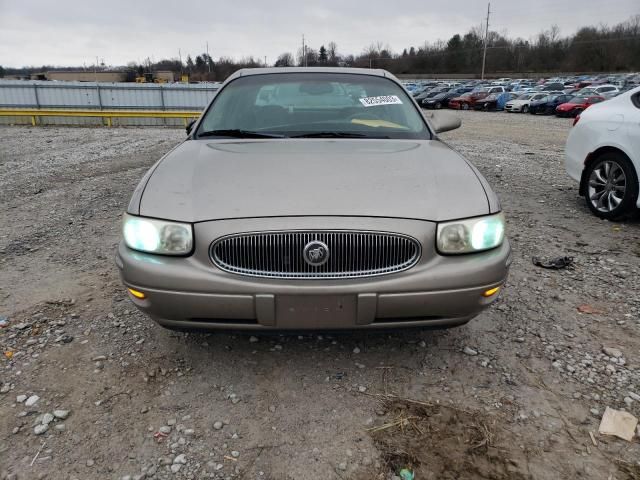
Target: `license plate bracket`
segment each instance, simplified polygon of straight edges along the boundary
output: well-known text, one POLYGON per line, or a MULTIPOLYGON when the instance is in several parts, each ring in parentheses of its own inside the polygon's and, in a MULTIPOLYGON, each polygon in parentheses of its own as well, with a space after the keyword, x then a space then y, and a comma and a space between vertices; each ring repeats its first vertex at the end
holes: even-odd
POLYGON ((276 324, 278 328, 293 329, 306 329, 347 328, 354 327, 356 323, 357 308, 355 295, 278 295, 276 299, 276 324))

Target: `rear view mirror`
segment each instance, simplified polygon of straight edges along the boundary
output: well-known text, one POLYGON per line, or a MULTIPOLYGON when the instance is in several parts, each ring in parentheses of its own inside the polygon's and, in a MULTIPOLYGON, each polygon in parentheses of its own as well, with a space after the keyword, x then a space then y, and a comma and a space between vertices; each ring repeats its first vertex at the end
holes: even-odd
POLYGON ((194 125, 196 122, 196 120, 192 120, 187 124, 186 128, 185 128, 188 135, 190 134, 192 130, 194 125))
POLYGON ((427 117, 430 121, 435 130, 436 133, 441 133, 449 131, 454 130, 460 127, 462 123, 460 118, 456 115, 449 112, 443 111, 436 112, 432 112, 426 113, 427 117))

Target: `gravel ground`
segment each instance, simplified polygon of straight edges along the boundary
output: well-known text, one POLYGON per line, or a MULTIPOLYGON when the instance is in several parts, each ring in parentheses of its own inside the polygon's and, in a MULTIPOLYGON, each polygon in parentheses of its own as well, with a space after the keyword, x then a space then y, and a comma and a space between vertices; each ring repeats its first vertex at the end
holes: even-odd
POLYGON ((0 127, 0 326, 0 479, 138 479, 143 478, 390 479, 403 465, 415 469, 417 480, 460 478, 523 479, 640 479, 640 431, 632 442, 597 434, 599 421, 606 406, 640 415, 640 227, 638 216, 621 223, 603 222, 590 214, 563 168, 562 151, 571 121, 520 114, 461 112, 464 127, 443 137, 477 165, 501 197, 515 254, 510 278, 500 300, 467 326, 451 330, 292 336, 270 336, 181 334, 163 330, 135 310, 123 293, 113 261, 122 213, 137 182, 151 163, 184 137, 183 130, 0 127), (558 271, 542 270, 531 263, 533 256, 574 256, 575 268, 558 271))

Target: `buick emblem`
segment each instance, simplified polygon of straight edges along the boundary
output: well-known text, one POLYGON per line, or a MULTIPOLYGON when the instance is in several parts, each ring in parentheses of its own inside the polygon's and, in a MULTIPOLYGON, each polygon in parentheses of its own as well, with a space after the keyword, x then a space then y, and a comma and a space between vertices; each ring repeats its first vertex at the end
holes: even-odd
POLYGON ((324 243, 320 241, 315 240, 306 244, 303 251, 303 257, 306 263, 312 266, 320 266, 324 264, 328 261, 329 257, 329 250, 328 246, 324 243))

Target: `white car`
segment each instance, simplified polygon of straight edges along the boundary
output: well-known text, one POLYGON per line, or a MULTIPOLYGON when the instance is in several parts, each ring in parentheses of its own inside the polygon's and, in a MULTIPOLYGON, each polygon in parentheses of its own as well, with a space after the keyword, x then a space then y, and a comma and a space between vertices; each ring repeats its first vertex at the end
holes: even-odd
POLYGON ((615 219, 630 213, 636 208, 640 208, 639 192, 640 162, 640 86, 603 103, 595 104, 580 114, 576 119, 568 137, 565 149, 565 166, 570 177, 579 182, 579 193, 586 198, 587 205, 594 214, 604 219, 615 219))
POLYGON ((517 112, 528 113, 530 104, 534 101, 539 100, 549 95, 549 92, 542 92, 540 93, 529 93, 522 95, 514 100, 509 101, 505 105, 505 112, 517 112))
POLYGON ((619 94, 619 90, 616 86, 612 85, 601 85, 599 86, 592 86, 586 87, 577 92, 576 95, 581 96, 602 96, 606 98, 611 98, 619 94))

